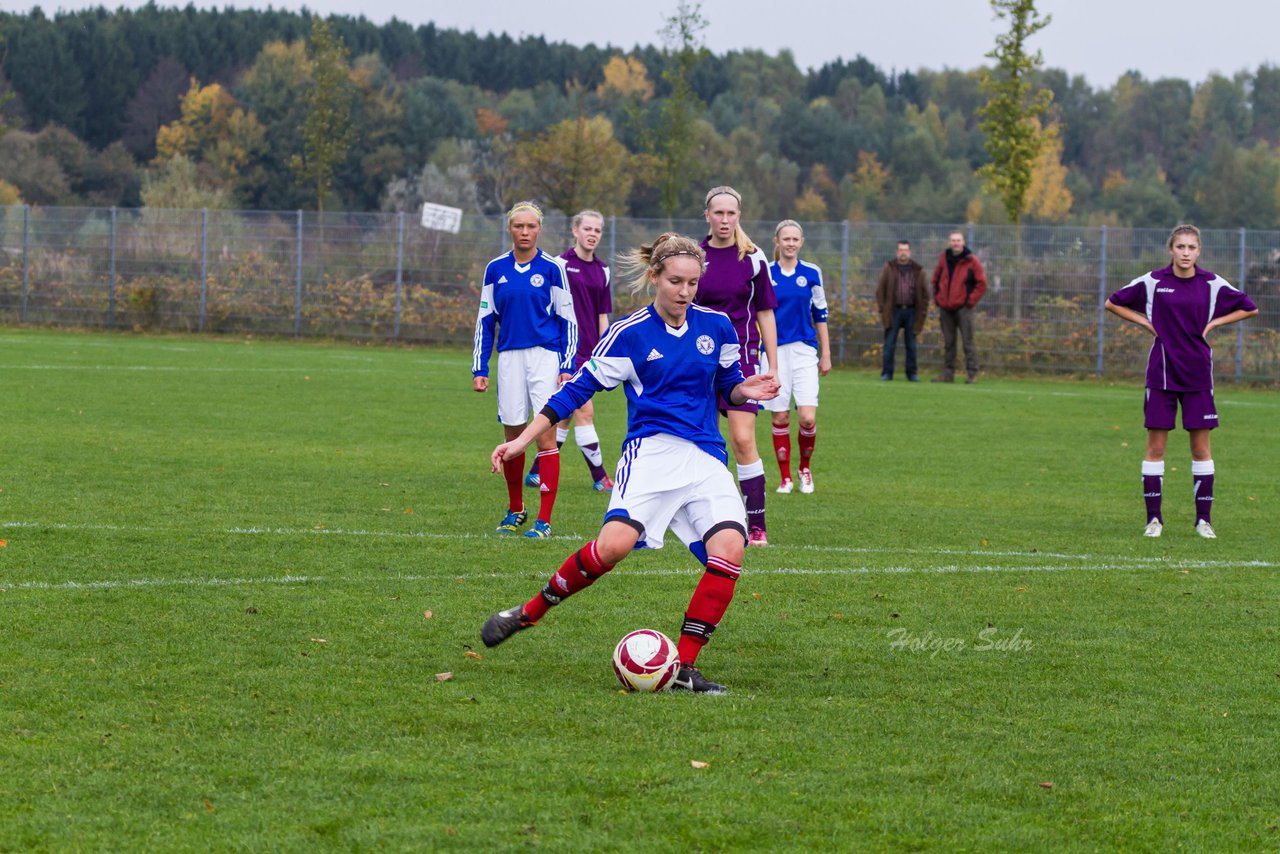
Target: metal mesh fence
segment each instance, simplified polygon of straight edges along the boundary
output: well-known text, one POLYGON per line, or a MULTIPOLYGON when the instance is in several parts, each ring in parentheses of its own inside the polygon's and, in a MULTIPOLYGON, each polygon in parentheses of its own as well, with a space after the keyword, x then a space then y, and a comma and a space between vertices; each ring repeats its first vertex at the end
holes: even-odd
MULTIPOLYGON (((0 323, 97 328, 304 336, 462 344, 471 342, 484 264, 509 248, 502 218, 465 216, 458 234, 423 229, 413 217, 397 214, 9 207, 0 207, 0 323)), ((1107 295, 1149 269, 1168 264, 1164 229, 967 225, 967 242, 986 267, 990 288, 976 311, 979 360, 984 370, 1137 376, 1143 371, 1149 337, 1106 313, 1101 306, 1107 295)), ((833 357, 840 364, 878 368, 883 338, 873 285, 900 238, 911 241, 914 257, 931 272, 946 244, 949 224, 807 223, 803 258, 822 267, 830 306, 833 357)), ((1280 231, 1238 230, 1204 230, 1201 263, 1249 293, 1262 309, 1259 317, 1225 330, 1214 341, 1219 378, 1274 381, 1280 368, 1280 231)), ((598 253, 608 259, 669 229, 696 236, 706 233, 702 219, 660 220, 609 218, 598 253)), ((567 218, 552 214, 544 224, 541 247, 558 253, 571 243, 567 218)), ((941 339, 934 309, 920 343, 922 366, 940 364, 941 339)), ((768 248, 774 223, 746 222, 744 229, 768 248)), ((616 287, 617 313, 645 300, 616 287)))

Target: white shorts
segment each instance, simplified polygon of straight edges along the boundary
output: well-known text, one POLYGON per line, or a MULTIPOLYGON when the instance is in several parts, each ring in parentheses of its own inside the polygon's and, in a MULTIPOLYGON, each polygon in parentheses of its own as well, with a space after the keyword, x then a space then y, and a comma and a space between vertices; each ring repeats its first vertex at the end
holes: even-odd
POLYGON ((559 376, 559 356, 555 353, 540 346, 523 349, 498 352, 496 383, 497 381, 498 421, 507 426, 522 426, 540 411, 557 388, 559 376))
POLYGON ((617 467, 615 481, 605 519, 627 521, 642 531, 638 547, 661 549, 668 527, 686 545, 701 541, 714 529, 732 526, 745 535, 746 515, 742 496, 726 465, 689 441, 664 434, 626 443, 617 467))
POLYGON ((817 407, 819 387, 818 354, 815 348, 804 342, 794 342, 778 346, 778 368, 776 376, 781 386, 777 397, 761 402, 764 409, 773 412, 787 412, 793 396, 796 406, 808 406, 817 407))

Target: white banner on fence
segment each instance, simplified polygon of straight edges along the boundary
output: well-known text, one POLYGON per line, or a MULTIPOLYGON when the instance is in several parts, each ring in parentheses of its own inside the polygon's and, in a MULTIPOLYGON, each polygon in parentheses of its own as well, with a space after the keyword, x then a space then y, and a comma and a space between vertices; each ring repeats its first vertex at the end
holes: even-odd
POLYGON ((427 202, 423 204, 421 225, 425 228, 435 230, 447 231, 454 234, 459 233, 462 214, 462 209, 427 202))

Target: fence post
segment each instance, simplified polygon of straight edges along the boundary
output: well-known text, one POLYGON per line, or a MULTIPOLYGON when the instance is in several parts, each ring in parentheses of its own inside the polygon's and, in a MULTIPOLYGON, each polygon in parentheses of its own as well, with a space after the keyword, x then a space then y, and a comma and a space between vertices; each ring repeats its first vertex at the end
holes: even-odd
POLYGON ((396 270, 396 286, 394 327, 393 338, 399 339, 401 326, 403 282, 403 269, 405 222, 405 215, 402 210, 397 216, 396 270))
POLYGON ((114 319, 116 296, 115 292, 116 286, 116 238, 117 208, 113 205, 110 209, 110 220, 109 279, 107 327, 114 328, 114 319))
MULTIPOLYGON (((1237 383, 1244 378, 1244 323, 1237 323, 1235 327, 1235 377, 1237 383)), ((1240 288, 1240 291, 1244 291, 1244 280, 1248 273, 1248 269, 1245 265, 1245 246, 1244 231, 1243 227, 1240 231, 1240 277, 1236 283, 1236 287, 1240 288)))
POLYGON ((1107 297, 1106 284, 1107 228, 1104 223, 1100 228, 1100 252, 1098 284, 1097 318, 1096 335, 1097 340, 1096 373, 1099 377, 1103 376, 1105 327, 1105 302, 1107 297))
POLYGON ((207 257, 208 241, 208 208, 203 208, 201 212, 201 255, 200 278, 200 289, 198 331, 204 332, 206 328, 207 303, 208 261, 207 257))
POLYGON ((303 212, 300 208, 296 213, 296 257, 293 336, 299 338, 301 330, 303 271, 303 212))
POLYGON ((842 321, 838 352, 838 360, 842 365, 845 360, 845 353, 847 333, 849 325, 848 318, 848 288, 849 222, 846 218, 842 223, 841 257, 842 261, 841 278, 841 303, 842 321))
POLYGON ((23 324, 27 323, 28 313, 29 275, 30 265, 30 204, 23 205, 23 259, 22 290, 20 319, 23 324))

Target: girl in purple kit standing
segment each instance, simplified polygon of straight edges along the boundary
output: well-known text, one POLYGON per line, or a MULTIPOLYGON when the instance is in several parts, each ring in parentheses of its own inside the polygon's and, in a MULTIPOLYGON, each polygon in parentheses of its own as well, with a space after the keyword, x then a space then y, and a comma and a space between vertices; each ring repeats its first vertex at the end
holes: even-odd
POLYGON ((1167 242, 1172 264, 1149 272, 1112 294, 1105 304, 1107 310, 1146 329, 1154 338, 1148 358, 1144 412, 1147 441, 1142 471, 1147 523, 1144 536, 1159 537, 1163 528, 1162 501, 1164 462, 1169 430, 1174 429, 1178 407, 1182 408, 1182 425, 1190 436, 1196 533, 1205 538, 1216 538, 1210 519, 1214 488, 1214 465, 1210 449, 1210 431, 1219 424, 1214 399, 1212 351, 1206 337, 1211 330, 1257 315, 1255 302, 1224 279, 1196 265, 1201 249, 1200 231, 1193 225, 1180 225, 1174 228, 1167 242))
MULTIPOLYGON (((762 345, 768 362, 770 379, 774 379, 778 362, 776 328, 774 314, 777 302, 766 256, 747 236, 740 226, 741 195, 731 187, 719 185, 706 194, 704 215, 710 232, 701 245, 706 255, 707 268, 701 280, 696 299, 698 304, 725 313, 733 323, 740 339, 742 372, 745 378, 760 373, 760 350, 762 345)), ((745 499, 748 521, 748 545, 767 546, 764 467, 756 443, 756 417, 760 407, 754 399, 738 405, 722 400, 719 409, 727 415, 731 445, 736 464, 739 484, 745 499)))

